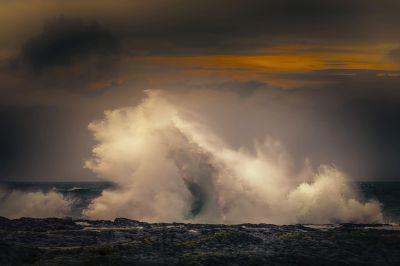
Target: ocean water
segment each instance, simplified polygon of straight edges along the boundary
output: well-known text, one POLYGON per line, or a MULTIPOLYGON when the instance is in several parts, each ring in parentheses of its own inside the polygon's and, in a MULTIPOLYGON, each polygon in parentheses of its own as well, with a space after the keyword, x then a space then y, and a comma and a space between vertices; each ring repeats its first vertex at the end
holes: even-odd
POLYGON ((373 199, 377 200, 383 204, 383 211, 386 222, 391 223, 391 222, 396 223, 400 223, 400 182, 361 182, 358 184, 362 193, 366 199, 373 199))
POLYGON ((55 191, 61 193, 65 197, 73 200, 73 205, 71 209, 69 216, 76 218, 81 217, 82 212, 90 203, 93 199, 99 197, 104 189, 111 189, 116 186, 110 182, 4 182, 0 185, 8 190, 16 190, 26 192, 31 192, 40 191, 44 192, 55 191))
MULTIPOLYGON (((4 182, 0 184, 4 188, 11 190, 15 190, 28 192, 31 191, 38 191, 47 192, 53 190, 62 194, 66 197, 72 199, 74 203, 70 215, 77 218, 81 216, 82 210, 86 208, 93 199, 100 196, 103 190, 108 189, 113 189, 116 185, 110 182, 4 182)), ((383 204, 383 211, 386 222, 400 223, 400 182, 359 182, 358 185, 365 199, 373 199, 377 200, 383 204)))

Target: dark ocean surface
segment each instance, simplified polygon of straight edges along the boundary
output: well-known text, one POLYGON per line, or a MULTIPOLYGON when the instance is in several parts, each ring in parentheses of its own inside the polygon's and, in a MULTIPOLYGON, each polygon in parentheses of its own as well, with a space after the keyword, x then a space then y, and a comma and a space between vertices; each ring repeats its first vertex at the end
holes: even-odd
POLYGON ((391 223, 400 223, 400 182, 396 182, 392 181, 393 182, 361 182, 358 184, 360 189, 362 193, 366 199, 374 199, 378 201, 383 204, 383 211, 386 222, 391 223))
MULTIPOLYGON (((73 199, 74 204, 70 216, 75 217, 80 217, 82 210, 86 208, 93 199, 100 196, 103 190, 108 189, 113 189, 115 185, 109 182, 2 182, 1 186, 11 190, 28 191, 40 191, 47 192, 53 190, 63 194, 67 198, 73 199)), ((358 185, 365 199, 373 199, 377 200, 383 204, 383 210, 386 222, 400 223, 400 182, 359 182, 358 185)))

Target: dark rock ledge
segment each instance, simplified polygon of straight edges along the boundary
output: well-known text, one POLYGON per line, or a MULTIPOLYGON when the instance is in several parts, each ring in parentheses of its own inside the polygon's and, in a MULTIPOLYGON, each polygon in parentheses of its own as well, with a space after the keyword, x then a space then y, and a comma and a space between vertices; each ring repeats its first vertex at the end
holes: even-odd
POLYGON ((400 265, 400 231, 397 226, 385 225, 361 225, 353 224, 331 225, 285 225, 281 226, 265 224, 220 225, 169 223, 157 223, 151 224, 117 217, 114 221, 96 220, 81 220, 49 218, 45 219, 22 218, 13 220, 0 217, 0 265, 203 265, 400 265))

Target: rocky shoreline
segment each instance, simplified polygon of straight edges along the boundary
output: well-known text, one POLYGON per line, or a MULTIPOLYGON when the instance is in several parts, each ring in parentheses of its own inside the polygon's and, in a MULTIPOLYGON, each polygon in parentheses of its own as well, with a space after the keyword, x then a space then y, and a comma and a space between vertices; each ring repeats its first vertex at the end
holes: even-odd
POLYGON ((216 225, 200 224, 162 223, 151 224, 117 217, 114 221, 92 220, 81 220, 49 218, 45 219, 23 218, 12 220, 0 217, 0 265, 203 265, 400 265, 400 227, 389 225, 362 225, 352 224, 330 225, 284 225, 280 226, 265 224, 216 225))

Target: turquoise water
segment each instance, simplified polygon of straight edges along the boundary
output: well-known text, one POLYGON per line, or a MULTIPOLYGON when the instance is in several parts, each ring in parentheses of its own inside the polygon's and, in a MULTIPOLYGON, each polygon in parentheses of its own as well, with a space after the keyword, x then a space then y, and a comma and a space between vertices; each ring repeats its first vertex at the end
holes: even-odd
MULTIPOLYGON (((53 190, 63 194, 65 197, 73 199, 74 204, 70 216, 75 217, 80 217, 82 210, 86 208, 93 199, 100 196, 103 190, 108 189, 113 189, 115 185, 109 182, 6 182, 1 184, 2 186, 12 190, 27 191, 40 191, 47 192, 53 190)), ((379 201, 383 204, 383 210, 385 218, 388 222, 400 222, 400 182, 360 182, 358 184, 362 193, 366 199, 375 199, 379 201)))

